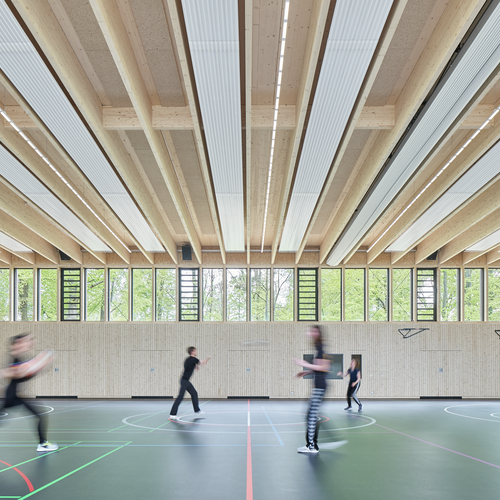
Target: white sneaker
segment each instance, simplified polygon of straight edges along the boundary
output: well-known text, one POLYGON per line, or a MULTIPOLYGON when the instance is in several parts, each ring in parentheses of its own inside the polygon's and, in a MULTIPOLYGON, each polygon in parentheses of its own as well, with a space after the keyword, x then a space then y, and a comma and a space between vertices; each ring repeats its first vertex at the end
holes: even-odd
POLYGON ((43 452, 54 451, 58 449, 58 445, 55 443, 51 443, 47 441, 43 442, 45 443, 40 443, 37 448, 37 452, 43 452))
POLYGON ((203 415, 206 413, 202 410, 201 410, 197 412, 195 412, 195 418, 206 418, 203 415))
POLYGON ((170 420, 175 421, 180 421, 181 419, 182 418, 176 415, 171 415, 169 416, 170 420))
POLYGON ((320 451, 312 446, 305 446, 297 448, 297 451, 300 453, 305 453, 316 454, 320 451))

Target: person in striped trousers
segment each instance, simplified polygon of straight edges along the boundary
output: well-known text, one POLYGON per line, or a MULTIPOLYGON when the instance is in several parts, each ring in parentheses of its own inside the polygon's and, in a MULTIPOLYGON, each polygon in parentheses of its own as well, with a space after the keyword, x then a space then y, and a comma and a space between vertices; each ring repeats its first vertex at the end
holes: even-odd
POLYGON ((313 363, 309 363, 303 360, 297 359, 294 361, 298 365, 302 366, 307 369, 298 373, 297 376, 302 377, 310 373, 314 373, 314 386, 309 403, 309 407, 307 416, 306 445, 296 449, 300 453, 309 453, 314 454, 319 452, 318 442, 318 433, 319 429, 318 420, 319 409, 326 391, 326 376, 330 369, 330 361, 325 358, 323 347, 323 337, 321 327, 315 324, 307 333, 311 338, 315 346, 316 354, 313 363))

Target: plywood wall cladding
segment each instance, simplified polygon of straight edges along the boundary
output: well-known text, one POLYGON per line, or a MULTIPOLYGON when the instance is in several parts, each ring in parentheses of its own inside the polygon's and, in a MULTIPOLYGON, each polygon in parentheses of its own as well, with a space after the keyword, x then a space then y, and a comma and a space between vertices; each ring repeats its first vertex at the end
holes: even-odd
MULTIPOLYGON (((304 333, 309 325, 293 323, 274 324, 264 323, 161 323, 149 324, 127 323, 59 323, 47 324, 5 323, 0 325, 1 359, 6 360, 8 337, 27 331, 34 333, 38 348, 47 347, 57 351, 53 366, 27 384, 24 391, 29 395, 52 396, 76 396, 84 398, 126 398, 134 396, 176 396, 187 346, 197 346, 200 359, 211 355, 208 365, 195 373, 192 380, 202 398, 225 398, 229 396, 268 396, 272 398, 307 398, 310 391, 310 381, 293 377, 300 370, 292 360, 314 352, 310 340, 304 333)), ((363 377, 360 396, 367 398, 418 398, 422 396, 461 396, 465 398, 500 398, 500 378, 497 373, 500 362, 500 339, 495 333, 500 324, 490 323, 423 323, 402 325, 393 323, 325 323, 327 353, 343 354, 345 372, 352 354, 361 354, 363 377), (398 331, 400 327, 430 328, 405 340, 398 331)), ((344 398, 347 384, 345 380, 330 380, 327 397, 344 398)))

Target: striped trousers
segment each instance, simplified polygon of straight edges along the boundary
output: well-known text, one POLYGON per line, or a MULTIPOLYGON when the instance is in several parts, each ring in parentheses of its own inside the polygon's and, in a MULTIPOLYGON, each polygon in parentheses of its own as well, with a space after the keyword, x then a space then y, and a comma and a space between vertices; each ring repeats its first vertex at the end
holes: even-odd
POLYGON ((325 389, 314 388, 309 402, 309 409, 308 411, 307 422, 306 441, 308 446, 313 446, 318 450, 318 446, 317 444, 319 427, 318 420, 319 409, 325 393, 325 389))

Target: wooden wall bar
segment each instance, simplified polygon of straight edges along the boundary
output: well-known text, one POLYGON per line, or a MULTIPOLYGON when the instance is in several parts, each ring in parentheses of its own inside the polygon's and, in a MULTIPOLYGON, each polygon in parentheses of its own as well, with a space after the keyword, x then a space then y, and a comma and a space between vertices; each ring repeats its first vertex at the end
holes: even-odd
MULTIPOLYGON (((200 358, 211 356, 211 362, 192 376, 201 398, 225 398, 229 396, 268 396, 272 398, 307 398, 312 382, 293 377, 299 369, 291 360, 313 351, 309 338, 304 335, 308 325, 295 323, 243 323, 239 324, 219 323, 74 323, 30 324, 13 322, 0 325, 0 353, 5 364, 9 336, 28 331, 32 332, 37 340, 37 349, 52 348, 57 352, 53 366, 26 384, 25 393, 32 396, 77 396, 83 398, 128 398, 134 396, 176 396, 187 346, 197 346, 200 358)), ((324 325, 327 339, 325 352, 344 355, 344 371, 353 353, 362 355, 363 380, 360 392, 360 398, 418 398, 422 396, 461 396, 465 398, 496 398, 500 396, 500 380, 498 376, 500 339, 495 333, 500 324, 490 323, 424 323, 402 325, 395 323, 330 323, 324 325), (404 326, 430 329, 405 340, 397 330, 404 326)), ((346 380, 329 380, 328 397, 342 398, 346 390, 346 380)))

